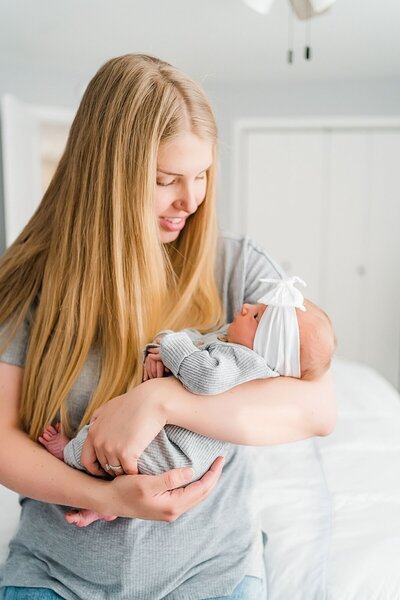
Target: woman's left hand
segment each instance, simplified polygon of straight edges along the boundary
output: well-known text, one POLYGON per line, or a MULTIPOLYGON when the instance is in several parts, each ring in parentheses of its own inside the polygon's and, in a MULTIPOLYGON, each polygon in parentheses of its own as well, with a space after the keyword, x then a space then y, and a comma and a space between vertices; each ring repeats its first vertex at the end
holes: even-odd
POLYGON ((97 476, 104 476, 106 465, 121 466, 121 469, 107 471, 112 475, 130 474, 134 475, 138 473, 137 461, 145 449, 156 436, 166 423, 166 415, 160 398, 162 394, 157 383, 164 380, 152 379, 138 386, 126 393, 112 399, 94 412, 87 438, 82 449, 81 462, 88 472, 97 476))

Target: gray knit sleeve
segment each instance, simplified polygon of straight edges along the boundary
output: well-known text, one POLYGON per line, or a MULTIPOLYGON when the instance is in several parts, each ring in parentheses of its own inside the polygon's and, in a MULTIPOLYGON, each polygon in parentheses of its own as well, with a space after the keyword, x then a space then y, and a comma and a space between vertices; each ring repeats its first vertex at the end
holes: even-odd
POLYGON ((84 443, 87 437, 89 428, 91 426, 87 425, 81 429, 75 437, 71 439, 64 449, 64 462, 71 466, 81 470, 86 470, 81 463, 81 454, 84 443))
POLYGON ((221 342, 216 342, 209 344, 202 349, 196 347, 185 332, 166 335, 161 341, 160 355, 164 364, 182 383, 186 389, 197 394, 217 394, 228 390, 237 385, 251 380, 278 376, 278 374, 270 369, 262 357, 253 351, 241 345, 221 342))

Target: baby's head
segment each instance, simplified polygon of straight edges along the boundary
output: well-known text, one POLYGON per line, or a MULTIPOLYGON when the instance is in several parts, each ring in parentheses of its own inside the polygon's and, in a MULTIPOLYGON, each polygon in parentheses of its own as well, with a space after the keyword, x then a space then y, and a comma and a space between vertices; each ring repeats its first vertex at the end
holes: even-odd
POLYGON ((298 309, 296 311, 299 328, 300 344, 300 357, 301 379, 313 379, 322 375, 330 366, 333 355, 335 351, 336 343, 334 331, 332 323, 327 314, 320 308, 309 300, 305 300, 304 304, 306 311, 304 312, 298 309))
MULTIPOLYGON (((300 371, 301 378, 312 379, 320 376, 329 368, 335 347, 335 337, 331 321, 324 311, 310 301, 304 300, 304 309, 294 308, 298 326, 298 337, 294 331, 284 340, 277 342, 283 349, 286 343, 299 345, 300 371)), ((266 311, 277 307, 270 307, 262 302, 255 304, 244 304, 228 328, 227 335, 229 342, 241 344, 256 351, 265 358, 267 344, 271 344, 271 339, 264 343, 265 335, 258 335, 258 339, 255 344, 256 333, 261 319, 266 311)), ((275 319, 274 324, 269 326, 288 328, 288 321, 279 325, 280 321, 275 319)), ((267 359, 268 366, 280 372, 278 368, 267 359)), ((264 321, 270 316, 266 314, 264 321)), ((293 346, 289 349, 293 352, 293 346)), ((289 310, 293 310, 292 306, 289 310)))

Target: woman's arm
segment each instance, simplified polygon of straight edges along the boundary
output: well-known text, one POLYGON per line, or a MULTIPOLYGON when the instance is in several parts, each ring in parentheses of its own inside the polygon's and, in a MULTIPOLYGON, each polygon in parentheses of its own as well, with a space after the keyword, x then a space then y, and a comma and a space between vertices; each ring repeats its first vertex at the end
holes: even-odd
POLYGON ((210 471, 199 481, 184 488, 174 489, 190 481, 192 475, 179 468, 155 477, 140 475, 117 478, 111 481, 95 478, 68 466, 48 452, 19 429, 18 408, 22 387, 23 369, 0 362, 0 409, 1 413, 0 432, 0 483, 23 495, 41 501, 74 507, 87 508, 106 514, 138 518, 171 521, 203 500, 210 492, 218 479, 222 466, 221 461, 217 460, 210 471))
POLYGON ((165 396, 163 408, 167 421, 212 437, 239 444, 254 445, 266 445, 297 441, 308 437, 326 435, 333 431, 336 419, 336 411, 331 372, 327 372, 319 379, 309 381, 286 377, 254 380, 240 385, 216 396, 196 396, 190 394, 170 378, 171 393, 165 396))
POLYGON ((111 400, 95 413, 96 421, 92 425, 82 453, 82 462, 91 473, 91 465, 98 459, 101 464, 122 464, 126 473, 136 473, 138 458, 151 441, 166 424, 174 424, 207 436, 238 444, 255 445, 265 445, 296 441, 317 435, 326 435, 333 430, 336 417, 332 378, 329 371, 318 380, 308 381, 285 377, 247 382, 216 396, 198 396, 189 392, 173 377, 149 380, 123 395, 111 400))

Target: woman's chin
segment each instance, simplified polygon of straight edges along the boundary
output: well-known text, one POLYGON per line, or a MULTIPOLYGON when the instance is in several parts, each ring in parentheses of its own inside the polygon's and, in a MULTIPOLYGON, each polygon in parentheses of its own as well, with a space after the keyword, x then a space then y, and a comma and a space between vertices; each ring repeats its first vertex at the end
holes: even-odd
POLYGON ((179 237, 180 231, 168 232, 162 229, 160 229, 160 239, 161 243, 165 243, 164 244, 173 242, 174 241, 179 237))

